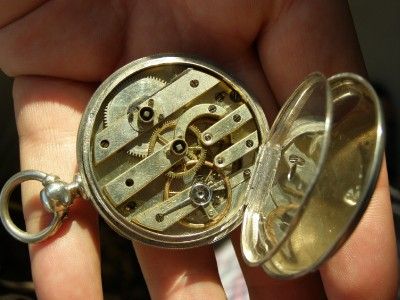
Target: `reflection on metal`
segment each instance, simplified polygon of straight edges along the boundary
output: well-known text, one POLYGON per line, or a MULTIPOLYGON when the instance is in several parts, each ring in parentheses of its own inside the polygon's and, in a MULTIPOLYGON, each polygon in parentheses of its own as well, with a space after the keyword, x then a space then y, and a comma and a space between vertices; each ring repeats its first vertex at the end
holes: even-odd
POLYGON ((382 120, 381 110, 375 93, 367 82, 357 75, 345 73, 326 79, 321 74, 314 74, 307 78, 294 93, 282 109, 273 126, 267 143, 261 147, 254 171, 259 176, 253 176, 246 196, 252 200, 245 211, 242 233, 242 250, 245 261, 252 266, 261 265, 269 275, 279 278, 296 277, 314 270, 336 250, 351 233, 367 204, 377 180, 383 151, 382 120))
POLYGON ((95 92, 82 118, 77 141, 79 174, 72 184, 66 184, 55 177, 36 171, 25 171, 14 176, 4 187, 0 196, 0 213, 3 224, 14 237, 25 242, 38 242, 55 232, 75 197, 84 196, 91 200, 105 220, 119 233, 126 237, 161 247, 178 248, 194 247, 212 243, 225 237, 242 222, 241 243, 244 260, 251 266, 261 266, 271 276, 282 278, 296 277, 314 270, 333 253, 351 233, 367 204, 377 180, 383 153, 382 113, 376 94, 367 82, 355 74, 343 73, 327 79, 320 73, 312 74, 297 88, 281 110, 270 130, 258 104, 237 82, 218 69, 204 62, 177 56, 160 55, 138 60, 116 71, 95 92), (11 191, 24 180, 40 180, 44 186, 41 196, 43 207, 53 214, 53 220, 49 226, 37 234, 29 234, 17 228, 10 218, 9 205, 11 191))

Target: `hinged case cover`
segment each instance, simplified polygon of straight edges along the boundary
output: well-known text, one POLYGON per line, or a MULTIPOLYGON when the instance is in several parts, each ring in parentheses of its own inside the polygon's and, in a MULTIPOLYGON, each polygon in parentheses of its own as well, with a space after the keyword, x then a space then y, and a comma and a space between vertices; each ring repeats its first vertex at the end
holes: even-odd
POLYGON ((282 108, 269 133, 266 142, 260 148, 252 178, 247 191, 248 204, 244 216, 241 240, 242 251, 245 261, 250 265, 261 265, 270 276, 285 278, 299 276, 315 269, 336 250, 351 232, 365 208, 373 191, 379 173, 383 152, 383 118, 378 99, 373 89, 363 78, 351 73, 343 73, 327 79, 321 74, 315 73, 309 76, 296 90, 282 108))

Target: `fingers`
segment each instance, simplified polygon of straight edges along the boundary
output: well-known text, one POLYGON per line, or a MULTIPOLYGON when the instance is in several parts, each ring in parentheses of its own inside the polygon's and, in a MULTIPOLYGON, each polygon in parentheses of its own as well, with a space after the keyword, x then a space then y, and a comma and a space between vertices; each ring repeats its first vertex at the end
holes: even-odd
POLYGON ((324 282, 327 294, 330 299, 395 299, 397 288, 397 260, 396 243, 388 183, 386 165, 384 165, 379 178, 375 192, 367 209, 363 217, 351 237, 341 248, 321 269, 321 276, 324 282))
MULTIPOLYGON (((74 82, 53 79, 33 77, 20 77, 15 79, 14 88, 14 94, 17 125, 20 138, 21 165, 22 169, 36 169, 59 175, 64 181, 70 181, 76 171, 76 140, 77 130, 82 110, 93 90, 90 86, 74 82)), ((98 240, 97 215, 88 201, 77 199, 72 207, 68 217, 54 237, 45 242, 36 244, 30 246, 33 279, 38 297, 42 299, 101 299, 100 260, 98 240)), ((23 188, 23 204, 27 227, 29 231, 36 231, 43 227, 47 221, 38 198, 40 187, 29 182, 23 188)))
POLYGON ((124 29, 125 11, 122 6, 116 5, 116 1, 47 1, 38 8, 0 30, 0 65, 3 71, 10 76, 15 76, 31 74, 86 81, 99 81, 105 78, 114 68, 120 56, 122 40, 124 36, 124 29))
POLYGON ((2 2, 2 8, 0 11, 0 28, 1 28, 21 17, 40 6, 45 0, 22 1, 16 1, 8 0, 2 2))
POLYGON ((137 255, 152 299, 225 299, 226 297, 220 281, 216 264, 214 252, 212 246, 206 246, 192 249, 180 250, 159 249, 138 243, 134 243, 135 250, 137 255))
POLYGON ((322 72, 327 76, 340 72, 349 71, 364 74, 365 70, 351 18, 347 5, 347 1, 313 0, 309 1, 288 1, 286 5, 282 5, 275 18, 263 30, 258 43, 258 53, 264 70, 276 99, 282 104, 294 90, 301 81, 310 73, 318 71, 322 72))

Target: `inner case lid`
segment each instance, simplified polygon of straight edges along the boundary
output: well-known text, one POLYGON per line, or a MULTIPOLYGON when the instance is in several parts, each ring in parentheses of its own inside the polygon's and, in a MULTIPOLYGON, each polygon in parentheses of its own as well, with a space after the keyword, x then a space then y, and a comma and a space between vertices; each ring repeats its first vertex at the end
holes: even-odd
POLYGON ((258 265, 271 258, 294 229, 303 212, 303 207, 308 200, 308 196, 321 170, 329 146, 332 115, 332 101, 326 78, 321 73, 315 73, 308 76, 304 82, 299 86, 284 105, 273 124, 266 143, 260 146, 259 152, 247 193, 248 203, 244 216, 241 239, 242 252, 245 260, 249 265, 258 265))
POLYGON ((296 277, 317 269, 319 265, 332 255, 354 230, 372 195, 379 173, 383 156, 384 138, 382 110, 377 96, 372 87, 360 76, 349 73, 342 73, 325 80, 321 75, 315 74, 308 78, 293 95, 285 106, 272 128, 270 136, 258 159, 257 169, 254 173, 248 193, 249 205, 245 213, 242 234, 242 249, 245 260, 252 265, 263 263, 262 267, 271 276, 279 278, 296 277), (290 155, 302 158, 290 159, 290 155))

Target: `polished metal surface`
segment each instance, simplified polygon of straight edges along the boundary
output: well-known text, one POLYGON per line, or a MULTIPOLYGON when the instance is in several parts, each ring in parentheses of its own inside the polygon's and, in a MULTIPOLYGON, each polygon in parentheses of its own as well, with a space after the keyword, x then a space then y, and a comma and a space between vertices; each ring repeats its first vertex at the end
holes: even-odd
POLYGON ((78 157, 83 179, 88 194, 103 216, 116 231, 128 238, 142 241, 157 246, 177 248, 198 246, 213 242, 223 237, 240 224, 247 200, 244 196, 250 177, 242 175, 250 170, 256 159, 259 143, 265 141, 267 130, 267 123, 256 101, 236 82, 217 68, 196 60, 177 56, 156 56, 136 61, 115 72, 101 85, 92 98, 82 119, 78 140, 78 157), (202 193, 210 198, 206 201, 193 191, 193 186, 202 187, 202 193), (213 164, 216 155, 223 163, 213 164))
POLYGON ((62 220, 66 214, 75 197, 81 194, 80 188, 80 177, 78 174, 72 183, 68 184, 62 181, 56 176, 51 175, 35 170, 26 170, 18 173, 13 176, 7 181, 2 190, 0 196, 0 214, 1 220, 5 228, 13 237, 22 242, 29 243, 33 243, 42 241, 54 234, 60 225, 62 220), (53 215, 52 219, 48 226, 36 233, 29 233, 18 228, 12 220, 9 211, 9 203, 13 190, 19 185, 28 180, 36 180, 41 182, 44 187, 40 194, 40 199, 45 210, 53 215))
POLYGON ((270 276, 281 278, 289 278, 296 277, 314 270, 331 255, 343 243, 353 230, 370 199, 378 176, 383 155, 383 125, 382 114, 378 99, 371 86, 362 78, 354 74, 344 73, 325 79, 322 75, 316 74, 308 78, 292 96, 283 109, 272 128, 268 144, 261 150, 256 172, 265 172, 259 178, 253 177, 252 184, 258 185, 250 189, 247 197, 257 197, 255 202, 251 202, 245 214, 242 233, 242 247, 244 259, 251 265, 261 265, 270 276), (297 123, 309 124, 305 126, 290 128, 297 123), (322 126, 324 118, 314 119, 318 116, 325 116, 325 126, 322 126), (284 135, 291 136, 289 143, 281 141, 287 140, 284 135), (288 131, 281 129, 287 127, 288 131), (306 121, 300 119, 305 117, 306 121))
POLYGON ((327 79, 321 73, 313 73, 296 89, 281 110, 270 131, 264 115, 255 99, 237 82, 214 66, 194 59, 171 55, 157 55, 135 61, 116 71, 95 92, 82 118, 77 140, 77 153, 80 175, 69 185, 52 176, 36 171, 24 171, 12 177, 3 189, 0 198, 1 219, 7 230, 16 238, 25 242, 39 241, 54 233, 75 197, 79 195, 90 199, 107 222, 115 231, 128 238, 159 247, 176 248, 194 247, 212 243, 225 237, 242 222, 241 244, 244 261, 251 266, 261 266, 271 277, 290 278, 300 276, 314 270, 335 252, 352 232, 367 205, 375 186, 383 155, 384 135, 381 107, 374 91, 364 79, 354 74, 347 73, 339 74, 327 79), (11 191, 24 180, 41 180, 45 188, 40 195, 44 208, 53 214, 53 220, 49 226, 37 234, 29 234, 17 228, 9 217, 8 206, 11 191))

